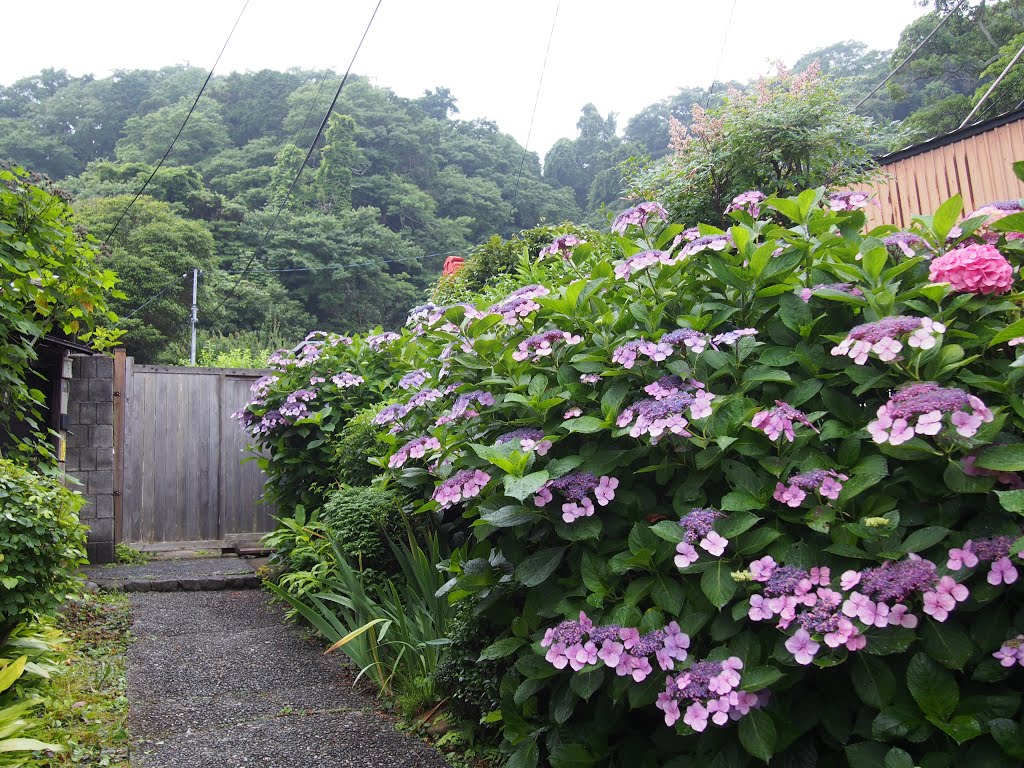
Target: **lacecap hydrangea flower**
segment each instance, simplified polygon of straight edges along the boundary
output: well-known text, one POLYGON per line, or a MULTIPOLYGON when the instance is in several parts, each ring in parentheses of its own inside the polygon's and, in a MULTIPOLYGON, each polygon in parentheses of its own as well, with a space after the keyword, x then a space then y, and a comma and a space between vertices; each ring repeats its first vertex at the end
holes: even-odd
POLYGON ((905 343, 911 347, 926 350, 933 348, 946 329, 945 325, 926 317, 922 318, 907 316, 891 316, 878 321, 859 325, 850 330, 842 342, 831 350, 832 356, 847 356, 859 365, 865 364, 871 353, 885 363, 897 358, 905 343))
POLYGON ((666 222, 669 218, 668 213, 658 202, 643 202, 636 206, 628 209, 617 216, 611 228, 613 232, 624 234, 628 226, 637 226, 643 228, 651 217, 655 216, 666 222))
POLYGON ((979 398, 957 388, 943 388, 933 381, 908 385, 896 391, 889 400, 877 410, 876 419, 866 426, 876 444, 888 443, 895 446, 906 442, 916 435, 936 436, 941 432, 953 430, 961 437, 969 438, 974 436, 983 423, 991 422, 994 418, 992 413, 979 398))
POLYGON ((619 484, 619 479, 607 475, 599 478, 592 474, 581 470, 574 470, 559 478, 546 482, 537 492, 534 497, 534 504, 538 507, 542 507, 553 500, 553 491, 557 491, 565 500, 562 506, 562 520, 569 524, 578 518, 591 516, 595 513, 594 500, 601 506, 606 506, 615 498, 615 491, 619 484), (590 493, 595 497, 592 501, 590 493))
POLYGON ((443 510, 464 500, 477 496, 482 488, 487 485, 491 478, 489 474, 481 470, 472 470, 468 469, 460 471, 437 486, 432 498, 437 501, 443 510))

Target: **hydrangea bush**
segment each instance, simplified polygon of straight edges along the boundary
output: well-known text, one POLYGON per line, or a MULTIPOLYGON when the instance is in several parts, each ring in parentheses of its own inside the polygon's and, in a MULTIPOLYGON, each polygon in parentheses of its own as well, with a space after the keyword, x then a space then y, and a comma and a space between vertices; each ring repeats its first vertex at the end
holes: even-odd
POLYGON ((384 347, 363 338, 330 347, 309 367, 293 356, 247 416, 279 477, 301 484, 310 454, 345 410, 323 396, 356 400, 360 389, 390 399, 374 419, 390 447, 381 483, 399 483, 423 500, 419 512, 458 520, 469 536, 439 567, 451 575, 444 589, 452 602, 470 598, 492 626, 505 627, 479 658, 508 662, 499 708, 484 718, 500 724, 512 767, 756 765, 1016 766, 1024 756, 1020 688, 1024 638, 1019 581, 1024 458, 1019 264, 1024 215, 983 210, 963 221, 957 197, 901 234, 885 227, 866 232, 862 197, 809 190, 794 198, 739 196, 728 212, 731 227, 685 229, 652 205, 622 214, 610 234, 548 249, 568 277, 499 302, 416 308, 404 332, 384 347), (363 377, 349 388, 327 383, 342 372, 363 377))

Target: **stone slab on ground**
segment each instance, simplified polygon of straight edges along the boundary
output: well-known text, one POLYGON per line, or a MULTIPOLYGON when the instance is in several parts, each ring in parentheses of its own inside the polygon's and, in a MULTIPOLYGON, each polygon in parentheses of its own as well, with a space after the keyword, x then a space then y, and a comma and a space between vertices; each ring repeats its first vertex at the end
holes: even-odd
POLYGON ((232 556, 207 558, 161 559, 138 565, 120 565, 88 566, 81 571, 84 578, 102 589, 135 592, 210 591, 225 589, 255 589, 261 587, 261 580, 256 574, 256 570, 268 561, 264 558, 245 559, 232 556))
POLYGON ((299 629, 283 625, 283 610, 269 604, 265 592, 251 591, 140 593, 131 595, 134 640, 128 650, 129 729, 132 737, 131 768, 237 768, 261 766, 277 768, 398 768, 445 768, 443 757, 427 745, 395 730, 385 717, 374 710, 374 703, 353 689, 354 673, 342 657, 324 656, 321 644, 303 637, 299 629))

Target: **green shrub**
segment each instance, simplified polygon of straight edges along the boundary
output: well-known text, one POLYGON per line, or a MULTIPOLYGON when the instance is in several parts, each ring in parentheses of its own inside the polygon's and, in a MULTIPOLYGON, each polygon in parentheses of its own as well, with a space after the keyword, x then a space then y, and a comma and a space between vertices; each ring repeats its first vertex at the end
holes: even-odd
POLYGON ((355 486, 366 486, 380 473, 380 469, 369 463, 369 459, 387 454, 389 450, 387 443, 380 438, 377 428, 371 423, 379 408, 372 407, 360 411, 347 422, 341 431, 336 443, 333 465, 338 483, 355 486))
MULTIPOLYGON (((485 305, 422 310, 389 348, 391 369, 380 382, 419 382, 381 393, 394 401, 376 419, 392 449, 385 481, 422 502, 417 511, 458 516, 471 534, 437 565, 450 577, 440 592, 454 602, 473 598, 495 635, 478 657, 510 664, 501 685, 500 722, 510 765, 752 768, 759 764, 1011 768, 1024 756, 1020 680, 1024 642, 1021 513, 1024 508, 1024 325, 1020 274, 1024 214, 1001 216, 1020 204, 1004 204, 961 219, 962 201, 956 197, 900 234, 892 227, 867 228, 862 198, 815 189, 787 199, 747 194, 728 215, 728 231, 704 225, 692 232, 651 203, 623 213, 614 230, 572 250, 565 277, 515 297, 517 311, 498 316, 485 305)), ((273 397, 284 398, 308 369, 293 363, 273 397)))
POLYGON ((76 588, 75 570, 87 561, 85 552, 86 530, 76 514, 82 505, 81 497, 65 488, 57 478, 34 472, 5 459, 0 459, 0 582, 0 643, 16 624, 28 617, 47 613, 58 607, 76 588))
POLYGON ((340 489, 333 494, 319 513, 320 520, 326 525, 332 540, 340 553, 355 569, 366 571, 376 571, 392 575, 396 569, 392 551, 387 540, 388 536, 400 538, 405 528, 401 496, 394 491, 367 487, 349 487, 340 489))
POLYGON ((485 716, 501 707, 500 686, 502 678, 512 665, 508 659, 480 659, 481 652, 500 631, 476 610, 478 603, 472 600, 466 600, 457 604, 450 624, 448 637, 450 641, 445 659, 437 668, 434 684, 436 695, 449 701, 450 707, 455 714, 471 722, 479 722, 485 716))

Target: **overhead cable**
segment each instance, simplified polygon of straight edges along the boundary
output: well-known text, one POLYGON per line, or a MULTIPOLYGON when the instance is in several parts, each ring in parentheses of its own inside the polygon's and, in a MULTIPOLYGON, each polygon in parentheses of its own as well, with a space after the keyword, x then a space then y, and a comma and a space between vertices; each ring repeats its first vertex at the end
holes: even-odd
POLYGON ((292 194, 297 183, 303 171, 310 159, 329 121, 331 115, 350 74, 356 59, 383 1, 378 0, 364 31, 354 51, 348 66, 329 107, 311 144, 302 163, 299 167, 268 228, 234 284, 214 309, 215 314, 231 297, 237 289, 241 281, 264 246, 292 194))
POLYGON ((556 5, 548 40, 543 60, 525 145, 524 145, 509 212, 506 227, 512 222, 519 191, 522 176, 534 125, 535 118, 537 113, 542 86, 557 21, 560 4, 560 0, 556 5))
POLYGON ((722 45, 712 81, 705 99, 704 109, 707 110, 718 78, 721 65, 724 58, 729 32, 732 26, 735 9, 737 4, 737 0, 733 0, 732 6, 723 37, 722 45))
POLYGON ((863 98, 854 106, 854 112, 858 109, 879 90, 913 58, 916 54, 939 30, 954 14, 961 7, 968 1, 966 0, 959 0, 961 1, 944 16, 930 33, 912 50, 910 54, 863 98))
POLYGON ((114 234, 126 215, 145 191, 170 154, 176 143, 193 114, 199 101, 211 79, 218 64, 230 41, 250 1, 246 0, 229 33, 216 59, 177 132, 158 163, 126 208, 122 212, 112 228, 107 234, 103 242, 107 243, 114 234))

